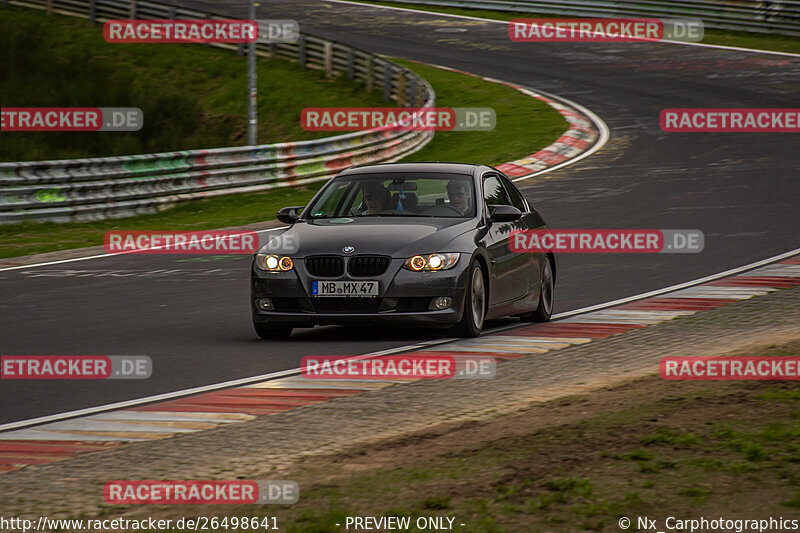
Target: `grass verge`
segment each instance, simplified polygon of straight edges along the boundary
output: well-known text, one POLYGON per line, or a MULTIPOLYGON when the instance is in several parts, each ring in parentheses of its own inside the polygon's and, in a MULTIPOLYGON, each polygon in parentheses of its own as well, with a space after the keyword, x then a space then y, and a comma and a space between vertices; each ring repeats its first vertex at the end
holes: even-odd
MULTIPOLYGON (((543 102, 525 95, 515 89, 469 76, 409 62, 398 60, 418 72, 431 82, 437 94, 437 105, 453 107, 491 107, 496 110, 497 130, 490 132, 441 132, 422 150, 405 161, 432 160, 497 164, 524 156, 550 144, 569 126, 562 116, 543 102)), ((191 201, 158 214, 84 223, 63 224, 30 222, 0 226, 0 257, 12 257, 102 244, 104 232, 112 230, 198 230, 243 225, 272 219, 281 206, 305 205, 321 184, 306 187, 191 201)))
MULTIPOLYGON (((4 73, 0 78, 0 103, 4 107, 140 107, 144 112, 144 127, 136 132, 5 132, 0 143, 0 161, 45 160, 123 155, 216 147, 246 145, 247 60, 233 51, 191 44, 110 44, 104 40, 102 26, 77 18, 59 15, 47 16, 43 11, 11 7, 0 7, 0 64, 4 73)), ((327 80, 321 70, 306 70, 287 60, 258 58, 258 86, 259 142, 266 143, 317 138, 331 135, 326 132, 308 132, 301 128, 299 118, 303 108, 311 106, 387 106, 379 91, 365 92, 364 85, 341 78, 327 80)))
MULTIPOLYGON (((800 39, 787 36, 751 33, 747 32, 729 31, 706 29, 702 43, 710 44, 794 53, 800 53, 800 39)), ((566 18, 559 15, 550 15, 527 12, 512 12, 423 5, 410 3, 357 0, 350 0, 357 3, 380 5, 474 17, 506 21, 518 18, 531 18, 535 17, 548 18, 566 18)))
MULTIPOLYGON (((661 530, 667 517, 753 519, 782 516, 793 518, 800 506, 800 390, 795 382, 666 382, 655 375, 586 395, 565 397, 487 421, 464 424, 449 431, 434 432, 303 461, 294 477, 303 489, 299 503, 274 510, 282 529, 290 533, 340 532, 347 516, 393 516, 416 517, 452 517, 457 531, 471 532, 568 531, 619 531, 618 519, 627 515, 637 525, 637 517, 656 519, 661 530)), ((800 357, 800 339, 783 345, 765 345, 731 355, 800 357)), ((250 506, 234 510, 218 508, 221 515, 266 515, 263 508, 250 506)))

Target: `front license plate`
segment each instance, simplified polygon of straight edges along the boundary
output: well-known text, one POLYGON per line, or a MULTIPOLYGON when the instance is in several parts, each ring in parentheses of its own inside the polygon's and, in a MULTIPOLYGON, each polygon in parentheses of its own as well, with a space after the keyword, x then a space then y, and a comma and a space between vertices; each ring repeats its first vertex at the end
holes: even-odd
POLYGON ((377 297, 379 294, 379 285, 378 281, 312 281, 312 294, 316 297, 334 296, 343 297, 377 297))

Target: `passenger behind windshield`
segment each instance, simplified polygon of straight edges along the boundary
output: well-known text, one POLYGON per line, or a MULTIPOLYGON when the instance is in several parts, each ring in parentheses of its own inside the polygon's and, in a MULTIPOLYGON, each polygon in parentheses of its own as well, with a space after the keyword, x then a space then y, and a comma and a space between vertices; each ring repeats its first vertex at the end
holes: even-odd
POLYGON ((471 211, 472 200, 471 195, 471 187, 467 181, 454 179, 449 181, 446 187, 449 201, 449 205, 459 210, 462 215, 471 211))
POLYGON ((367 215, 371 215, 378 214, 391 209, 391 196, 389 190, 384 187, 380 182, 367 182, 362 186, 364 204, 367 209, 360 214, 367 215))
POLYGON ((398 176, 385 175, 375 176, 340 176, 328 183, 308 208, 312 219, 333 218, 358 216, 373 217, 436 217, 457 218, 474 216, 476 202, 473 183, 469 175, 437 173, 431 176, 420 173, 409 173, 398 176))

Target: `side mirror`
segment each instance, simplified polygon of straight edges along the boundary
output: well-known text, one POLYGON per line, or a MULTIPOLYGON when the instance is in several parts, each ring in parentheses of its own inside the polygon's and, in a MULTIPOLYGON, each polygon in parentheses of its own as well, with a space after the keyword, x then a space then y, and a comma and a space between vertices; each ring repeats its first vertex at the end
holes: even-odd
POLYGON ((297 207, 285 207, 279 210, 276 216, 277 220, 284 223, 289 224, 294 224, 299 218, 300 213, 305 206, 299 206, 297 207))
POLYGON ((523 213, 515 207, 507 205, 490 205, 490 220, 494 222, 513 222, 519 220, 523 213))

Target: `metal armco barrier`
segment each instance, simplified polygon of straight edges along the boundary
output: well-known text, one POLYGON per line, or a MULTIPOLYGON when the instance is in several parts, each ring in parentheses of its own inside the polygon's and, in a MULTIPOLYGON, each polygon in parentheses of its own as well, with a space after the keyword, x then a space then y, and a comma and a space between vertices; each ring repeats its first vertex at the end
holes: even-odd
POLYGON ((406 4, 418 4, 422 6, 437 6, 552 15, 567 17, 624 17, 687 18, 701 19, 706 28, 800 36, 800 0, 767 1, 761 0, 553 0, 534 1, 528 0, 401 0, 406 4))
MULTIPOLYGON (((49 161, 0 163, 0 224, 29 220, 62 222, 95 220, 156 212, 180 201, 235 193, 261 191, 304 184, 328 179, 339 171, 352 165, 395 161, 420 149, 433 138, 433 131, 372 131, 351 133, 315 140, 264 145, 101 158, 49 161)), ((401 106, 434 107, 436 95, 428 82, 408 69, 369 53, 309 35, 302 35, 297 43, 257 43, 257 54, 268 57, 284 57, 298 62, 305 67, 323 69, 331 76, 341 73, 352 79, 364 81, 368 90, 382 90, 386 99, 395 99, 401 106)), ((54 13, 88 18, 97 22, 130 18, 134 9, 137 18, 150 19, 230 18, 151 2, 111 0, 9 0, 10 5, 43 9, 54 13)), ((238 45, 218 44, 214 46, 238 51, 238 45)))

